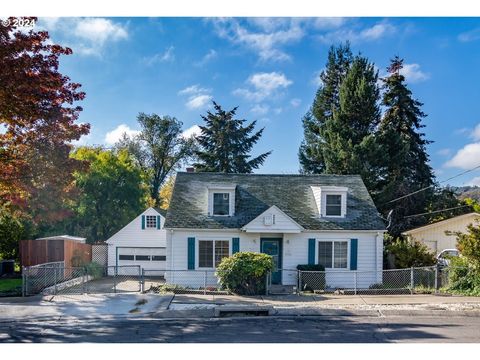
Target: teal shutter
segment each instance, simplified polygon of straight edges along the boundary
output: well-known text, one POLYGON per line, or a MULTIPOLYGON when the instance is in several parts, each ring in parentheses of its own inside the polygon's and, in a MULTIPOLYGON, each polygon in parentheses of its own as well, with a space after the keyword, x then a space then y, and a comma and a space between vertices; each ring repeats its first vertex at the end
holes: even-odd
POLYGON ((158 214, 157 217, 157 229, 161 229, 161 218, 158 214))
POLYGON ((310 238, 309 240, 308 238, 308 264, 311 265, 315 264, 315 244, 316 240, 314 238, 310 238))
POLYGON ((350 242, 350 270, 357 270, 357 264, 358 244, 358 239, 351 239, 350 242))
POLYGON ((142 215, 141 222, 141 228, 144 229, 145 229, 145 215, 142 215))
POLYGON ((241 239, 237 238, 232 238, 232 255, 240 251, 239 248, 239 240, 241 239))
POLYGON ((188 269, 190 270, 194 270, 195 268, 195 238, 191 237, 189 237, 188 240, 188 250, 187 248, 188 254, 188 269))

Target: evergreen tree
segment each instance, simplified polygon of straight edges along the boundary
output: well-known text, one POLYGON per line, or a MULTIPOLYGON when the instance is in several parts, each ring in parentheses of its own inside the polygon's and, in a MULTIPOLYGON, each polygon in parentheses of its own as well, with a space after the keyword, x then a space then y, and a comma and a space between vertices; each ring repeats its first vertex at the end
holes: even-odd
POLYGON ((271 153, 271 151, 262 154, 250 160, 250 152, 261 136, 263 132, 263 128, 251 135, 254 130, 256 124, 256 120, 246 126, 242 126, 247 120, 234 119, 237 107, 229 111, 224 111, 218 103, 213 102, 215 113, 208 111, 206 116, 201 116, 205 122, 205 126, 200 126, 201 131, 201 135, 197 136, 198 144, 200 148, 196 152, 199 162, 194 165, 197 171, 212 172, 237 173, 250 173, 259 167, 271 153))
POLYGON ((325 167, 325 173, 340 174, 360 174, 370 191, 376 186, 377 176, 377 165, 380 156, 374 133, 380 121, 380 112, 378 104, 379 99, 378 74, 373 64, 363 57, 356 55, 339 88, 339 101, 338 108, 334 110, 331 118, 326 121, 321 132, 325 141, 323 145, 323 155, 325 167))
POLYGON ((320 74, 321 85, 317 91, 314 101, 311 108, 303 118, 304 138, 299 150, 299 158, 301 166, 301 172, 306 173, 321 173, 325 171, 325 163, 323 155, 323 145, 325 141, 322 135, 322 128, 327 121, 332 118, 334 110, 338 109, 339 105, 339 91, 340 85, 348 70, 353 59, 348 41, 345 45, 341 45, 337 47, 332 46, 329 51, 326 67, 320 74))
POLYGON ((395 56, 388 68, 389 75, 384 79, 384 91, 382 104, 385 108, 385 112, 379 127, 378 138, 382 148, 388 159, 385 165, 385 172, 379 178, 379 193, 374 196, 378 209, 385 214, 393 210, 392 220, 389 232, 395 236, 399 235, 404 230, 418 225, 422 218, 405 216, 424 212, 434 193, 434 175, 432 169, 428 163, 429 159, 426 148, 430 141, 426 140, 420 130, 424 127, 421 120, 427 116, 421 110, 422 103, 412 98, 412 94, 405 84, 405 78, 400 72, 403 66, 403 60, 395 56), (391 201, 423 188, 428 189, 394 202, 391 201))

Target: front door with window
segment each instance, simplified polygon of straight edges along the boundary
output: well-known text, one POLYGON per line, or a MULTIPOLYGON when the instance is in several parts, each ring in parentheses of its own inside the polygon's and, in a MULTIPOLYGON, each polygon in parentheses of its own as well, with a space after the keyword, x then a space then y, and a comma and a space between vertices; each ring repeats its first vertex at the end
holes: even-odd
POLYGON ((261 239, 261 252, 272 256, 274 263, 275 268, 272 274, 272 278, 271 280, 272 284, 281 284, 281 279, 282 275, 280 270, 282 266, 282 239, 261 239))

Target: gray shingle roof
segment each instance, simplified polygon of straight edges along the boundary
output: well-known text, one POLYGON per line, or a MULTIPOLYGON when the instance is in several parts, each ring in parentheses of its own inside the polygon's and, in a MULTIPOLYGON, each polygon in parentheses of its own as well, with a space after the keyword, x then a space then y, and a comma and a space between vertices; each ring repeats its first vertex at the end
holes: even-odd
POLYGON ((179 172, 177 174, 169 209, 167 214, 165 228, 172 228, 230 229, 243 227, 274 204, 299 224, 307 230, 384 230, 385 226, 360 176, 354 175, 279 175, 245 174, 201 173, 189 173, 179 172), (342 186, 348 188, 347 205, 347 214, 345 218, 320 218, 318 212, 311 186, 342 186), (208 216, 208 187, 218 185, 236 185, 235 202, 235 215, 231 217, 208 216))

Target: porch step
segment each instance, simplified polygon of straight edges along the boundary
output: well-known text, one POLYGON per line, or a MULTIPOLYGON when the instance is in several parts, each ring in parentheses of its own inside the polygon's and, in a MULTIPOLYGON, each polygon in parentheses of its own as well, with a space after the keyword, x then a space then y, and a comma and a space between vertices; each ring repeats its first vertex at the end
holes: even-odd
POLYGON ((272 295, 282 295, 291 294, 295 293, 295 286, 291 285, 271 285, 269 289, 269 294, 272 295))

